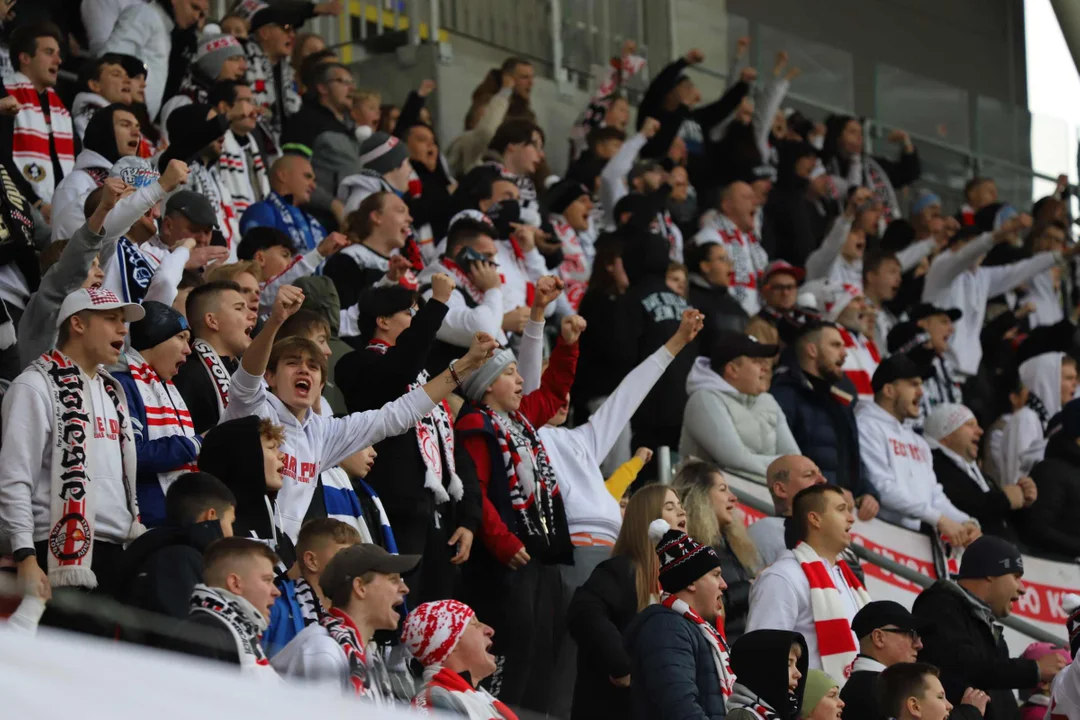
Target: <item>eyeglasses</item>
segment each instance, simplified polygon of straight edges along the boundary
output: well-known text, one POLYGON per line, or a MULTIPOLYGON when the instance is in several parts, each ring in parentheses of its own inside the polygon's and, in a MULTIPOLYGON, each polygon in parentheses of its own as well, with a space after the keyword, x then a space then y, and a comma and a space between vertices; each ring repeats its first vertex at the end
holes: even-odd
POLYGON ((797 289, 797 284, 771 284, 770 288, 776 291, 781 292, 793 291, 797 289))
POLYGON ((920 641, 920 636, 918 632, 912 629, 894 628, 878 628, 884 632, 908 636, 913 643, 920 641))

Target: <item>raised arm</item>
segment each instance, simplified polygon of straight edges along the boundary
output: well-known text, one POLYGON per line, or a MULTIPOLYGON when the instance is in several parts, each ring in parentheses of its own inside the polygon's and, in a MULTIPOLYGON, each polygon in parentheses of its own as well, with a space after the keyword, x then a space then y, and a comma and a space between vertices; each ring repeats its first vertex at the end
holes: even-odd
POLYGON ((541 386, 545 317, 545 308, 559 296, 564 288, 564 282, 556 276, 544 276, 537 281, 529 319, 524 331, 518 351, 518 371, 523 380, 523 394, 527 395, 541 386))

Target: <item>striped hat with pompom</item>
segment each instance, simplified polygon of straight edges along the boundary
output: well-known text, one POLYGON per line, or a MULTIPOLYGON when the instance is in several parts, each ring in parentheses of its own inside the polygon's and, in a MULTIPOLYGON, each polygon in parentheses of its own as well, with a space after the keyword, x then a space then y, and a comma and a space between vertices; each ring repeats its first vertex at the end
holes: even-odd
POLYGON ((681 530, 673 529, 664 519, 656 519, 649 525, 649 537, 655 544, 660 566, 659 578, 662 589, 667 593, 674 593, 684 589, 714 569, 721 566, 721 561, 711 546, 700 544, 681 530))

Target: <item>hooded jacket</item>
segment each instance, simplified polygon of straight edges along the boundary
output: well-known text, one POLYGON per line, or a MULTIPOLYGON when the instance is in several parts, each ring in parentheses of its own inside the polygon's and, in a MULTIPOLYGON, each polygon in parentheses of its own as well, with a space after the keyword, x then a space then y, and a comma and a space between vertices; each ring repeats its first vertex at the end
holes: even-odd
POLYGON ((708 358, 697 357, 686 381, 687 403, 685 408, 679 450, 681 456, 709 459, 725 470, 764 477, 769 464, 779 456, 801 453, 781 408, 768 392, 750 396, 740 392, 714 371, 708 358))
POLYGON ((1080 507, 1080 450, 1075 439, 1061 429, 1047 442, 1045 459, 1034 467, 1031 475, 1039 489, 1037 502, 1019 513, 1019 527, 1021 538, 1035 550, 1056 555, 1066 554, 1071 559, 1080 558, 1080 530, 1076 522, 1076 508, 1080 507))
MULTIPOLYGON (((612 369, 619 379, 670 339, 679 327, 683 311, 689 307, 686 300, 669 289, 664 281, 668 263, 668 243, 656 234, 626 230, 625 235, 624 267, 631 287, 619 300, 620 307, 616 314, 622 367, 612 369)), ((689 347, 679 354, 652 388, 633 417, 634 431, 662 432, 666 444, 675 445, 678 440, 686 398, 685 382, 696 353, 696 347, 689 347)))
POLYGON ((75 133, 80 139, 84 139, 88 124, 93 115, 99 110, 106 107, 110 104, 105 98, 98 94, 88 91, 78 92, 73 101, 71 112, 75 133))
POLYGON ((645 608, 631 621, 624 634, 626 647, 631 657, 630 717, 634 720, 718 720, 726 715, 725 700, 712 650, 700 628, 677 612, 657 603, 645 608))
POLYGON ((1002 484, 1013 484, 1029 473, 1036 464, 1042 460, 1047 446, 1047 440, 1044 435, 1048 423, 1061 409, 1061 369, 1064 352, 1048 352, 1030 358, 1020 364, 1019 371, 1020 380, 1029 391, 1029 398, 1026 405, 1010 415, 1004 428, 1002 449, 1002 484))
POLYGON ((1017 720, 1021 715, 1012 689, 1031 689, 1039 684, 1039 671, 1035 660, 1012 658, 1001 626, 996 623, 990 608, 951 580, 940 580, 921 592, 912 605, 912 615, 930 623, 934 631, 922 634, 924 646, 919 653, 919 661, 936 665, 941 671, 940 678, 948 700, 958 707, 966 687, 973 687, 985 691, 990 697, 984 716, 986 720, 1017 720))
POLYGON ((871 481, 880 494, 881 519, 917 531, 922 521, 935 528, 942 515, 961 523, 969 521, 970 516, 956 508, 948 498, 936 477, 930 448, 926 440, 887 412, 875 402, 859 402, 854 409, 858 426, 862 460, 867 469, 871 481))
POLYGON ((794 720, 799 717, 809 664, 808 650, 805 640, 800 633, 783 630, 757 630, 744 635, 732 645, 731 664, 737 679, 728 703, 730 716, 734 720, 753 717, 764 720, 762 715, 754 710, 755 706, 763 705, 772 710, 781 720, 794 720), (802 649, 796 664, 801 676, 794 693, 789 691, 787 670, 790 650, 794 643, 802 649), (742 708, 746 712, 736 712, 742 708))

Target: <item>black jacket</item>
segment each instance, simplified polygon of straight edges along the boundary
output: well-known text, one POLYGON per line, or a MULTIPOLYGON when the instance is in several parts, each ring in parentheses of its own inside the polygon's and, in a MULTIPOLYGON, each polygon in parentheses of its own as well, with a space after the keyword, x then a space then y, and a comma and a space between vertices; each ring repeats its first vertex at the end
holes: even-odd
POLYGON ((753 576, 741 563, 729 545, 723 543, 713 547, 721 561, 722 576, 728 588, 723 592, 724 606, 724 622, 725 634, 730 644, 736 642, 745 631, 750 607, 750 593, 753 576))
POLYGON ((867 477, 859 455, 859 437, 854 415, 854 405, 857 394, 849 379, 843 377, 831 386, 816 378, 812 380, 803 372, 796 359, 792 347, 781 356, 781 361, 775 373, 770 392, 782 409, 795 439, 804 454, 815 462, 828 481, 850 490, 856 498, 869 493, 877 498, 877 493, 867 477))
POLYGON ((629 718, 631 690, 614 685, 609 678, 619 678, 631 673, 631 660, 623 641, 623 633, 637 614, 636 578, 634 565, 627 556, 614 556, 599 564, 583 585, 576 590, 568 608, 566 627, 578 646, 577 674, 574 690, 571 720, 590 720, 603 717, 629 718))
POLYGON ((731 648, 731 667, 736 676, 736 689, 732 696, 738 695, 742 701, 748 700, 747 693, 767 703, 781 720, 795 720, 799 717, 809 661, 805 640, 800 633, 784 630, 756 630, 744 635, 731 648), (788 688, 786 669, 792 644, 799 644, 802 650, 796 665, 802 676, 793 694, 788 688))
MULTIPOLYGON (((172 381, 183 398, 192 418, 196 433, 204 434, 216 426, 220 419, 217 400, 217 389, 206 367, 198 355, 193 352, 181 366, 172 381)), ((238 359, 223 357, 221 359, 230 376, 234 373, 239 365, 238 359)))
POLYGON ((1014 543, 1016 542, 1016 535, 1012 525, 1012 508, 1008 499, 1004 492, 991 484, 989 492, 984 492, 966 472, 940 450, 936 449, 932 452, 934 472, 945 493, 955 507, 977 519, 984 533, 1005 538, 1014 543))
POLYGON ((696 273, 691 273, 689 277, 689 301, 691 306, 705 314, 704 325, 699 343, 699 352, 707 356, 711 353, 714 339, 721 332, 728 331, 740 333, 744 332, 749 316, 738 301, 732 296, 727 286, 715 286, 710 284, 702 277, 696 273))
POLYGON ((1076 522, 1076 510, 1080 505, 1080 446, 1063 432, 1059 432, 1049 441, 1044 460, 1034 467, 1031 474, 1038 488, 1038 497, 1034 504, 1020 513, 1019 531, 1022 540, 1038 552, 1065 555, 1071 558, 1080 557, 1080 527, 1076 522))
MULTIPOLYGON (((350 413, 377 409, 405 394, 424 368, 436 334, 448 310, 446 304, 429 300, 416 314, 410 327, 401 333, 394 347, 388 348, 385 354, 362 348, 345 356, 337 364, 335 374, 350 413)), ((364 480, 378 493, 394 527, 399 527, 398 519, 419 517, 431 518, 435 511, 434 495, 424 485, 426 467, 419 450, 416 432, 414 428, 401 435, 387 438, 375 445, 379 458, 364 480)), ((449 526, 463 526, 473 531, 478 527, 481 509, 481 495, 474 469, 470 463, 456 468, 463 485, 463 499, 442 512, 453 512, 454 518, 445 520, 449 526)), ((449 477, 444 477, 444 485, 449 484, 449 477)))
POLYGON ((840 697, 845 704, 843 713, 856 720, 885 720, 878 706, 878 694, 876 686, 880 673, 872 670, 862 670, 852 673, 841 690, 840 697))
POLYGON ((786 170, 782 156, 776 184, 770 192, 763 211, 765 220, 762 241, 773 259, 782 259, 798 267, 804 267, 809 254, 820 246, 830 224, 839 212, 837 204, 830 199, 815 199, 810 195, 809 180, 796 176, 793 167, 786 170))
POLYGON ((1012 689, 1034 688, 1039 682, 1038 666, 1034 660, 1011 658, 1000 626, 990 620, 990 610, 953 581, 939 580, 920 594, 914 602, 912 611, 915 616, 932 624, 933 630, 923 635, 924 648, 919 654, 919 660, 933 664, 941 670, 941 679, 949 701, 957 706, 967 686, 987 692, 991 700, 986 709, 985 720, 1015 720, 1021 716, 1012 689))
POLYGON ((127 605, 178 619, 185 619, 189 612, 189 602, 194 586, 203 581, 203 553, 212 542, 223 537, 219 520, 213 520, 181 527, 164 526, 153 529, 139 537, 125 550, 116 580, 115 592, 118 600, 127 605))
POLYGON ((178 637, 171 644, 169 648, 188 655, 240 665, 240 659, 235 637, 229 627, 221 620, 214 616, 204 612, 190 614, 178 627, 178 637))
MULTIPOLYGON (((717 720, 726 716, 726 707, 712 648, 699 628, 680 614, 660 604, 652 604, 637 615, 626 630, 625 642, 632 659, 631 676, 631 711, 628 717, 634 720, 717 720)), ((618 717, 605 713, 603 717, 618 717)))

